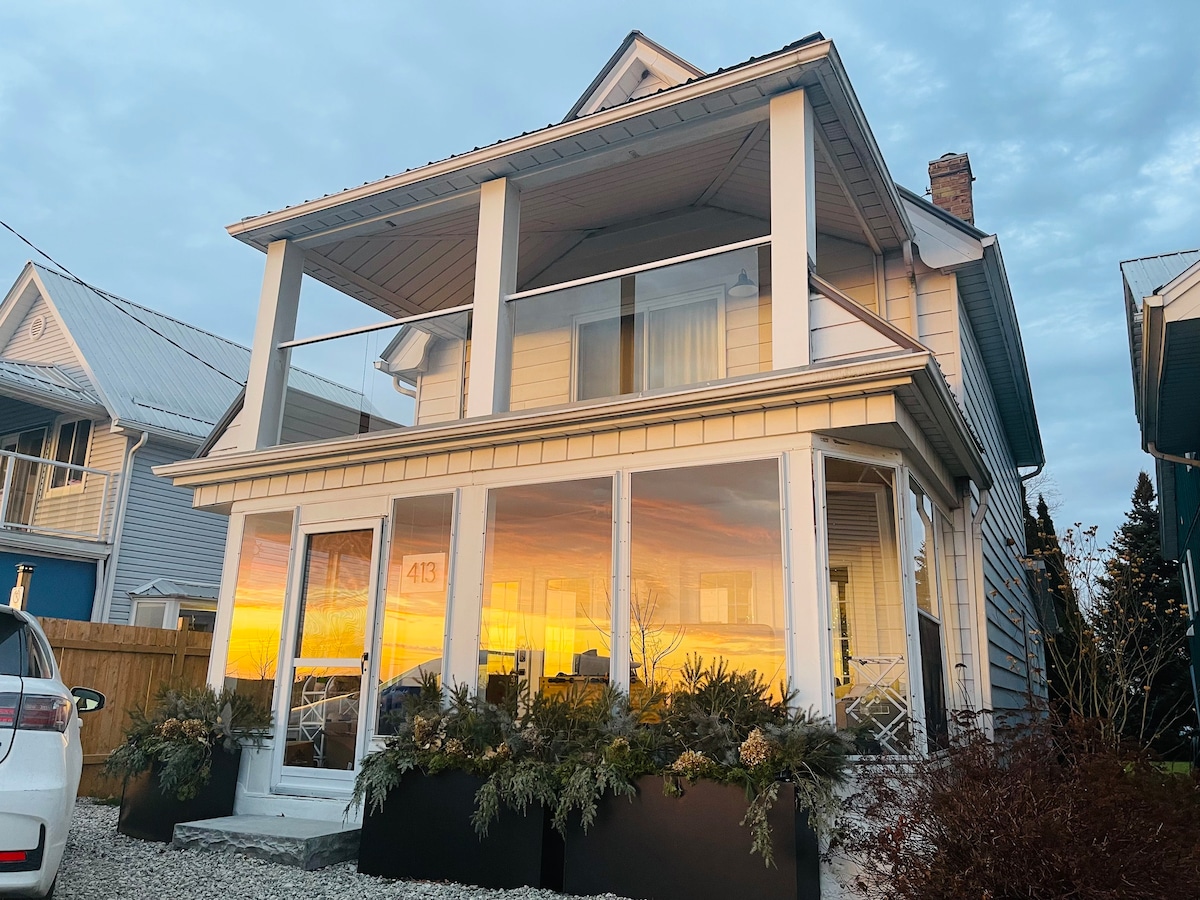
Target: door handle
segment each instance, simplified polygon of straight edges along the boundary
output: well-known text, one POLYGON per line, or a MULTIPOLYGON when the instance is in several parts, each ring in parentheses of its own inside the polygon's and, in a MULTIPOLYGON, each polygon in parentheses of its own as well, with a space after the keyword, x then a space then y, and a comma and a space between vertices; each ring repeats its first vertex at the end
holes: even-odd
POLYGON ((369 659, 369 652, 363 652, 361 659, 361 667, 360 674, 365 675, 369 659))

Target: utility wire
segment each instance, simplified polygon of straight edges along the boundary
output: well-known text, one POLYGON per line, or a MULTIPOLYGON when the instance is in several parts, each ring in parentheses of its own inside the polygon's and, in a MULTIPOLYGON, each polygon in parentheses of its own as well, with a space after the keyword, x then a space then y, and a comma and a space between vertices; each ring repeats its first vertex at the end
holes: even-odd
POLYGON ((239 386, 244 387, 243 382, 223 371, 212 363, 189 350, 145 321, 139 318, 123 305, 130 302, 116 295, 111 294, 81 279, 7 223, 0 219, 0 225, 37 253, 57 269, 56 274, 93 292, 118 310, 186 355, 239 386))

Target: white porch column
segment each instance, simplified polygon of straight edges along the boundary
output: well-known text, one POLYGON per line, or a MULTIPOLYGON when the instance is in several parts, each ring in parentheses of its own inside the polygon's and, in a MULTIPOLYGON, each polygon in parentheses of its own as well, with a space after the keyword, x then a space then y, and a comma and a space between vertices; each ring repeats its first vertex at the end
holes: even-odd
POLYGON ((814 123, 811 105, 804 90, 800 89, 770 98, 770 152, 772 263, 772 348, 773 369, 783 369, 809 365, 810 359, 808 267, 816 261, 816 241, 814 123))
POLYGON ((279 240, 268 245, 266 266, 257 317, 238 439, 240 451, 249 451, 277 445, 280 437, 290 352, 278 349, 278 343, 294 339, 303 270, 304 253, 300 247, 286 240, 279 240))
POLYGON ((795 703, 797 709, 812 709, 828 717, 834 715, 832 667, 830 661, 830 619, 824 531, 824 481, 819 459, 811 448, 788 451, 785 457, 785 505, 786 519, 784 536, 788 566, 785 593, 789 599, 786 618, 788 638, 787 652, 790 687, 796 692, 795 703))
POLYGON ((471 373, 465 414, 469 417, 490 415, 507 409, 511 366, 511 323, 504 297, 516 290, 520 200, 518 189, 504 177, 481 184, 471 340, 471 373))
POLYGON ((485 535, 487 519, 487 489, 479 484, 460 488, 457 495, 451 577, 452 588, 447 613, 447 636, 444 651, 443 684, 445 688, 466 684, 475 687, 479 677, 479 651, 484 565, 485 535))

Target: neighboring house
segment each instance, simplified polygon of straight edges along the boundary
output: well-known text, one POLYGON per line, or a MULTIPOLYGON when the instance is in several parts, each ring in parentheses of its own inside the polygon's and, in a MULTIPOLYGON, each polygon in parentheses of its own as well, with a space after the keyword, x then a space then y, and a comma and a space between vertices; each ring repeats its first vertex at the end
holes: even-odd
POLYGON ((1195 691, 1200 680, 1200 561, 1200 249, 1121 262, 1134 385, 1135 410, 1141 431, 1143 449, 1155 457, 1163 556, 1180 562, 1180 574, 1191 619, 1190 642, 1194 693, 1200 712, 1200 692, 1195 691))
POLYGON ((689 653, 717 656, 795 691, 797 704, 867 730, 878 753, 901 753, 945 740, 948 707, 1016 711, 1043 690, 1037 611, 1025 588, 1021 468, 1044 462, 1021 340, 997 239, 972 226, 971 170, 964 154, 931 163, 933 203, 895 186, 832 43, 819 35, 709 75, 633 32, 563 122, 319 200, 241 221, 228 231, 267 256, 246 398, 198 457, 157 470, 194 491, 196 508, 231 516, 231 544, 222 580, 209 680, 274 698, 276 737, 268 748, 244 754, 238 811, 341 819, 356 765, 398 700, 427 672, 494 696, 521 677, 536 694, 603 679, 635 692, 648 682, 671 683, 689 653), (300 444, 280 442, 288 355, 320 338, 329 350, 345 337, 294 335, 301 276, 308 275, 384 313, 373 373, 414 398, 414 426, 300 444))
MULTIPOLYGON (((93 289, 30 262, 0 305, 0 602, 8 602, 19 563, 35 564, 25 606, 36 615, 175 627, 179 611, 213 611, 222 566, 227 518, 192 508, 191 493, 153 475, 152 467, 192 457, 243 388, 251 354, 248 349, 149 309, 93 289), (171 608, 143 590, 165 577, 192 593, 174 595, 171 608)), ((357 393, 298 372, 293 380, 309 393, 298 395, 333 409, 359 405, 357 393)), ((321 436, 310 430, 296 437, 321 436)))

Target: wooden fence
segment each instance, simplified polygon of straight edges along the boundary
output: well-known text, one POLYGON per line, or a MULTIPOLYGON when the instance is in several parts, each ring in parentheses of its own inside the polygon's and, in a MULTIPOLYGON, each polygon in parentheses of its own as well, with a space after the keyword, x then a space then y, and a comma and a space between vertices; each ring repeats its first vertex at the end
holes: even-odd
POLYGON ((107 698, 106 709, 85 716, 82 721, 84 767, 79 790, 81 796, 107 797, 120 794, 120 785, 105 777, 102 771, 104 761, 111 750, 120 744, 129 708, 150 703, 161 684, 170 681, 195 685, 204 684, 213 635, 184 629, 173 631, 163 629, 57 619, 41 619, 40 623, 50 641, 67 687, 84 686, 101 691, 107 698))

